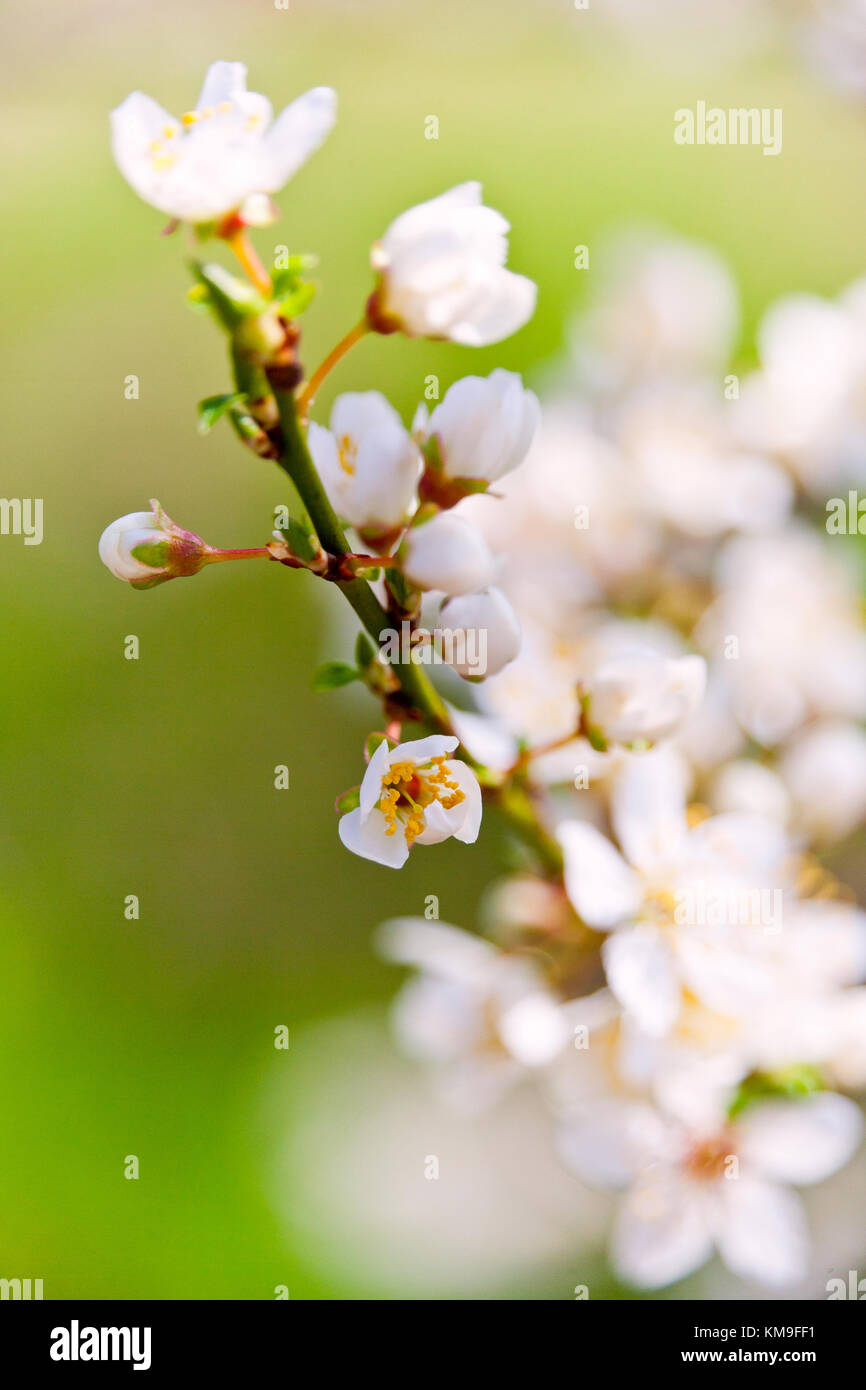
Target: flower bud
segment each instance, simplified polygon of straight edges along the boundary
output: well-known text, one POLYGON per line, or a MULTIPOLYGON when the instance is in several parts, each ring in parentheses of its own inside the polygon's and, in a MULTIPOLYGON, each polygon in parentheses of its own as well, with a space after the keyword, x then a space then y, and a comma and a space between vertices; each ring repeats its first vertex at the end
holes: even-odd
POLYGON ((647 650, 616 657, 605 663, 589 678, 582 682, 585 706, 590 727, 604 739, 625 744, 640 740, 654 741, 671 734, 693 713, 702 701, 706 683, 706 663, 702 657, 694 655, 669 660, 647 650))
POLYGON ((140 589, 153 587, 169 579, 195 574, 207 561, 212 549, 196 534, 182 529, 173 523, 156 500, 151 500, 151 511, 128 514, 111 523, 102 534, 98 547, 100 559, 115 576, 140 589))
POLYGON ((450 644, 450 648, 456 655, 450 662, 459 675, 468 679, 495 675, 517 656, 522 638, 520 625, 512 606, 503 593, 494 587, 485 591, 454 597, 445 602, 440 611, 440 625, 450 630, 467 634, 467 641, 460 645, 450 644), (471 649, 473 660, 468 656, 471 649))
POLYGON ((408 335, 447 339, 469 346, 485 346, 511 335, 526 323, 535 309, 536 287, 532 281, 505 269, 508 223, 499 213, 482 205, 480 184, 471 181, 406 211, 393 222, 371 253, 371 263, 380 278, 366 310, 369 323, 376 332, 387 333, 401 330, 408 335))
POLYGON ((480 532, 468 521, 452 512, 436 514, 429 522, 410 528, 400 549, 403 574, 410 584, 422 590, 440 590, 451 595, 467 594, 487 587, 493 580, 496 567, 494 558, 480 532))
POLYGON ((533 392, 524 389, 520 375, 497 368, 486 378, 468 376, 453 384, 427 422, 424 406, 416 417, 416 428, 421 427, 428 437, 435 436, 443 474, 448 479, 471 479, 490 484, 518 466, 526 455, 539 421, 539 403, 533 392))

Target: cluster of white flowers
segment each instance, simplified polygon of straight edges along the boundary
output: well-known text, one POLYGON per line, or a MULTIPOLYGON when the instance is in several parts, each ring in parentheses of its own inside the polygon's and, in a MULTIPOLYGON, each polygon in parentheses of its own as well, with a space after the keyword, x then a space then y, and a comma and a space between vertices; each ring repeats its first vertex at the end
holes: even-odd
POLYGON ((866 917, 813 855, 854 831, 866 817, 866 631, 847 545, 813 524, 816 500, 856 484, 866 370, 862 284, 831 304, 801 295, 770 309, 759 332, 760 366, 743 380, 726 373, 739 322, 735 291, 725 267, 708 251, 682 242, 628 239, 614 258, 615 272, 575 329, 573 365, 562 373, 525 462, 502 481, 495 520, 474 498, 463 503, 505 562, 502 583, 524 630, 522 650, 508 669, 477 689, 478 710, 455 723, 466 746, 490 766, 507 766, 523 746, 539 814, 562 848, 563 876, 505 878, 489 896, 486 941, 441 923, 402 919, 382 929, 384 954, 417 970, 396 1002, 396 1027, 408 1050, 427 1061, 448 1098, 465 1107, 490 1104, 518 1079, 533 1076, 549 1102, 562 1160, 586 1183, 625 1191, 612 1238, 612 1259, 623 1280, 652 1289, 694 1272, 715 1250, 736 1275, 772 1287, 795 1284, 809 1272, 809 1242, 796 1187, 816 1183, 847 1163, 860 1139, 860 1108, 839 1090, 866 1086, 866 917))
POLYGON ((397 1000, 398 1031, 460 1105, 488 1104, 529 1074, 548 1097, 564 1161, 587 1182, 626 1190, 611 1249, 623 1278, 659 1288, 697 1269, 716 1248, 736 1274, 774 1286, 799 1281, 808 1270, 808 1239, 795 1186, 818 1182, 848 1161, 860 1137, 860 1109, 839 1091, 866 1085, 866 918, 811 852, 842 840, 866 819, 866 633, 847 543, 809 523, 828 490, 856 485, 866 431, 866 281, 831 303, 796 295, 771 309, 759 330, 760 365, 741 382, 728 366, 740 316, 730 275, 710 252, 678 241, 630 240, 574 334, 573 360, 544 409, 513 372, 464 377, 407 426, 380 391, 341 394, 326 426, 307 420, 319 381, 362 332, 404 333, 479 347, 516 331, 534 311, 535 285, 505 268, 507 224, 468 182, 399 216, 371 252, 375 281, 362 320, 306 383, 292 354, 298 337, 274 276, 258 262, 243 230, 272 216, 269 199, 323 140, 334 120, 334 93, 315 88, 271 123, 267 99, 247 92, 242 64, 214 64, 197 107, 179 123, 138 93, 113 113, 114 154, 133 188, 159 209, 231 244, 255 285, 235 292, 220 269, 199 272, 217 298, 228 296, 233 346, 274 394, 269 411, 245 391, 215 399, 224 412, 243 402, 238 428, 260 433, 315 511, 299 553, 281 533, 258 550, 220 551, 172 523, 158 505, 111 524, 99 544, 105 565, 135 587, 149 587, 219 560, 263 556, 366 590, 362 611, 405 622, 414 640, 430 594, 442 627, 485 634, 483 667, 452 651, 451 666, 476 682, 477 708, 448 709, 402 657, 403 683, 376 650, 343 671, 383 699, 388 729, 375 740, 362 784, 339 799, 339 838, 351 852, 396 869, 415 846, 478 839, 484 786, 524 835, 527 866, 490 892, 485 939, 441 923, 402 918, 382 930, 383 951, 418 972, 397 1000), (403 741, 402 724, 422 720, 434 732, 403 741), (364 548, 349 551, 341 526, 364 548))

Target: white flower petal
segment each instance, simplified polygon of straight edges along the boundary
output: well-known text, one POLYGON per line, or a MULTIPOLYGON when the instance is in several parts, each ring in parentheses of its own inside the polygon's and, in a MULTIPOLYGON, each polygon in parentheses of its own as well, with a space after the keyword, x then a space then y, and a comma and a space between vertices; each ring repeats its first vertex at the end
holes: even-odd
POLYGON ((680 1009, 681 993, 673 955, 660 933, 652 926, 624 927, 607 938, 602 948, 602 957, 610 988, 626 1010, 633 1014, 638 1023, 651 1038, 665 1036, 674 1025, 680 1009))
POLYGON ((686 775, 681 757, 668 745, 651 751, 631 756, 623 764, 615 782, 611 805, 611 817, 617 837, 629 862, 640 870, 649 871, 666 867, 679 858, 686 833, 685 804, 686 775))
POLYGON ((557 837, 562 847, 565 863, 565 887, 570 900, 578 913, 589 925, 601 929, 609 928, 633 915, 638 909, 641 899, 638 879, 608 839, 589 823, 570 820, 558 828, 557 837))
POLYGON ((661 1169, 638 1182, 625 1197, 616 1218, 612 1242, 612 1256, 615 1268, 622 1278, 635 1286, 652 1289, 663 1287, 688 1275, 705 1263, 712 1253, 712 1240, 702 1203, 696 1195, 669 1170, 661 1169))
POLYGON ((450 814, 460 813, 460 826, 453 832, 455 838, 464 843, 474 843, 478 837, 482 818, 483 806, 481 789, 476 775, 467 764, 459 760, 450 759, 445 762, 444 767, 450 779, 456 781, 465 798, 450 814))
POLYGON ((317 87, 306 92, 283 110, 264 135, 264 145, 271 169, 271 178, 261 191, 272 193, 281 189, 323 142, 336 122, 337 108, 337 95, 331 88, 317 87))
POLYGON ((546 1066, 558 1055, 568 1041, 569 1035, 567 1020, 549 994, 539 990, 528 994, 504 1010, 499 1019, 498 1031, 503 1044, 516 1060, 528 1067, 546 1066))
POLYGON ((657 1112, 649 1105, 609 1099, 593 1103, 571 1123, 563 1126, 558 1134, 557 1149, 566 1166, 589 1185, 612 1189, 624 1188, 634 1181, 644 1168, 666 1156, 667 1128, 657 1112))
POLYGON ((360 787, 360 811, 362 816, 366 818, 377 804, 382 794, 382 780, 392 761, 392 751, 387 740, 382 739, 372 754, 360 787))
POLYGON ((847 1163, 855 1151, 862 1136, 863 1120, 859 1107, 852 1101, 835 1093, 825 1092, 793 1101, 768 1101, 750 1108, 743 1116, 739 1126, 742 1136, 738 1149, 745 1158, 769 1178, 804 1186, 822 1181, 847 1163))
POLYGON ((230 101, 246 90, 247 68, 242 62, 218 61, 211 64, 207 72, 195 109, 200 112, 210 108, 215 108, 225 102, 230 101))
POLYGON ((741 1174, 738 1178, 720 1179, 718 1203, 714 1217, 714 1233, 721 1257, 731 1270, 740 1277, 773 1287, 796 1283, 807 1273, 809 1247, 808 1232, 802 1206, 797 1196, 786 1188, 741 1174))
POLYGON ((364 818, 359 808, 342 816, 338 824, 339 837, 346 848, 358 855, 388 867, 400 868, 405 863, 409 854, 409 847, 399 825, 395 834, 387 835, 388 822, 378 809, 374 809, 364 818))
POLYGON ((497 957, 496 949, 489 941, 443 921, 433 922, 422 918, 403 917, 388 920, 377 931, 377 945, 387 959, 421 969, 448 980, 469 984, 477 988, 489 973, 492 963, 497 957))

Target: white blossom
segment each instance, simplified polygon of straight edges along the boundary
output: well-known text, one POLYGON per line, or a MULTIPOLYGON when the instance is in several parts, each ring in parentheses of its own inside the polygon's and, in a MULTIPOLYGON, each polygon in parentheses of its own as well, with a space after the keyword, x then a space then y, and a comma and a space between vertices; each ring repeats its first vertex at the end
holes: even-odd
POLYGON ((601 950, 610 989, 649 1036, 666 1036, 678 1022, 686 994, 697 997, 709 1008, 737 1020, 769 997, 777 980, 771 948, 774 935, 781 933, 782 894, 789 882, 789 850, 785 833, 779 823, 748 815, 718 815, 690 828, 686 818, 684 769, 671 748, 633 756, 619 771, 611 799, 611 817, 625 858, 599 829, 587 822, 568 820, 557 831, 564 852, 566 892, 584 922, 610 934, 601 950))
POLYGON ((735 1122, 720 1113, 714 1126, 662 1114, 646 1104, 613 1100, 588 1106, 583 1116, 562 1131, 559 1150, 570 1167, 592 1185, 627 1190, 615 1220, 611 1257, 620 1276, 637 1287, 660 1288, 686 1276, 704 1264, 716 1246, 725 1264, 742 1278, 777 1288, 796 1283, 807 1274, 809 1245, 804 1211, 798 1198, 787 1185, 811 1185, 833 1174, 849 1160, 860 1138, 863 1122, 855 1103, 837 1095, 822 1093, 795 1101, 770 1101, 752 1106, 735 1122))
POLYGON ((487 378, 468 376, 454 383, 428 419, 426 407, 420 407, 414 422, 415 429, 424 436, 436 438, 444 474, 449 478, 478 480, 488 483, 495 482, 522 462, 531 444, 540 416, 539 402, 533 392, 525 389, 518 374, 496 368, 487 378))
POLYGON ((824 842, 842 839, 866 818, 866 734, 860 726, 843 720, 825 720, 806 727, 784 750, 780 764, 780 772, 792 800, 795 823, 812 839, 824 842))
POLYGON ((457 738, 435 735, 423 739, 399 744, 392 750, 384 739, 373 753, 360 787, 360 805, 341 817, 338 830, 343 843, 352 852, 386 866, 399 868, 406 862, 413 844, 431 845, 453 837, 465 843, 473 843, 478 837, 482 813, 481 792, 476 776, 465 762, 448 757, 458 746, 457 738))
POLYGON ((606 393, 655 376, 697 377, 707 371, 717 373, 727 359, 735 339, 740 315, 736 287, 724 262, 708 248, 685 240, 656 238, 637 232, 624 235, 612 249, 603 276, 601 293, 574 330, 574 348, 577 380, 590 390, 606 393))
POLYGON ((511 605, 501 591, 494 587, 484 591, 451 598, 444 603, 440 611, 439 624, 453 632, 475 634, 473 648, 480 647, 480 661, 477 665, 468 659, 469 643, 461 661, 457 647, 457 659, 452 664, 461 676, 492 676, 499 672, 515 658, 520 648, 521 634, 520 624, 511 605))
POLYGON ((468 520, 452 511, 438 513, 430 520, 409 529, 401 547, 403 573, 410 583, 422 590, 439 590, 451 595, 460 595, 486 588, 495 577, 497 565, 482 535, 468 520))
POLYGON ((419 451, 395 410, 380 392, 369 391, 361 393, 347 393, 338 397, 332 409, 329 430, 311 422, 308 437, 310 451, 331 503, 338 514, 360 531, 388 531, 405 523, 417 503, 416 489, 422 466, 419 451))
POLYGON ((139 196, 170 217, 195 223, 212 222, 238 211, 242 219, 255 224, 274 219, 264 211, 263 196, 279 191, 322 143, 336 120, 336 95, 330 88, 316 87, 298 98, 273 121, 271 104, 266 97, 246 90, 246 68, 242 63, 220 61, 210 65, 196 107, 177 119, 141 91, 132 93, 111 115, 112 147, 118 168, 139 196))
POLYGON ((532 281, 505 269, 508 224, 502 215, 482 204, 481 185, 470 181, 401 214, 374 246, 370 258, 379 280, 369 308, 371 323, 379 332, 401 330, 410 335, 449 339, 467 346, 486 346, 509 336, 525 324, 535 310, 536 286, 532 281))
POLYGON ((702 657, 693 655, 674 659, 666 659, 649 652, 634 652, 615 657, 603 664, 584 683, 590 725, 600 731, 605 739, 625 744, 638 740, 654 741, 668 736, 695 711, 702 700, 706 683, 706 663, 702 657))
POLYGON ((156 501, 151 500, 151 511, 128 514, 112 522, 103 532, 98 543, 99 557, 113 575, 137 588, 149 588, 174 577, 193 574, 204 564, 211 549, 200 537, 175 525, 156 501))
POLYGON ((736 537, 726 543, 717 562, 718 598, 702 618, 695 635, 729 688, 733 711, 741 726, 760 743, 771 746, 788 738, 811 716, 866 717, 866 641, 854 577, 829 546, 803 526, 794 525, 766 537, 736 537))
POLYGON ((551 994, 531 960, 504 953, 488 941, 448 924, 407 917, 385 923, 380 930, 380 950, 390 959, 420 971, 404 987, 394 1006, 394 1022, 399 1041, 411 1055, 438 1066, 444 1091, 462 1107, 480 1106, 495 1100, 522 1075, 547 1065, 568 1042, 568 1016, 551 994))

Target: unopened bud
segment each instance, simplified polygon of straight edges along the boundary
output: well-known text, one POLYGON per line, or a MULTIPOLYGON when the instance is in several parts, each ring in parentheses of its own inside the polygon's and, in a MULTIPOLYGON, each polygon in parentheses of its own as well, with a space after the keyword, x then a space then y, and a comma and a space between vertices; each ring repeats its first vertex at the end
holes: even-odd
POLYGON ((441 590, 450 595, 465 594, 485 588, 494 579, 496 563, 481 533, 466 519, 450 511, 437 514, 432 520, 410 528, 400 549, 403 574, 413 586, 423 590, 441 590))
POLYGON ((156 500, 151 500, 151 511, 128 514, 112 522, 101 535, 98 548, 100 559, 115 576, 140 589, 153 587, 169 579, 194 574, 207 562, 213 551, 199 536, 175 525, 156 500))

